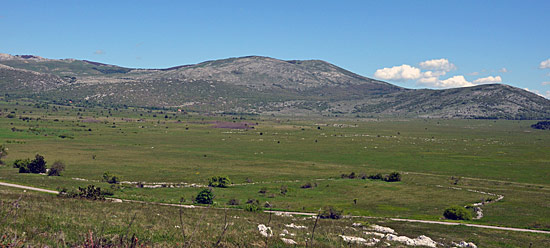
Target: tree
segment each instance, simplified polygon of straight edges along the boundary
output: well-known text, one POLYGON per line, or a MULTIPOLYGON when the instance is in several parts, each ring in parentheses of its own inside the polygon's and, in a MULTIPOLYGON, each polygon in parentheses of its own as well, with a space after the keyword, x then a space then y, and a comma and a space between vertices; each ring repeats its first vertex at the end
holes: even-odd
POLYGON ((5 163, 1 160, 8 155, 7 149, 8 151, 7 147, 3 146, 5 145, 0 145, 0 165, 4 164, 5 163))
POLYGON ((48 172, 48 176, 60 176, 62 171, 64 171, 65 167, 64 163, 60 161, 55 161, 48 172))
POLYGON ((209 186, 212 187, 218 187, 225 188, 229 186, 231 184, 231 180, 226 176, 215 176, 209 179, 209 186))
POLYGON ((211 189, 203 189, 203 190, 199 192, 195 199, 196 202, 200 204, 213 204, 214 195, 213 194, 211 189))
POLYGON ((29 172, 32 173, 38 174, 39 173, 45 173, 46 171, 46 162, 44 159, 44 157, 38 154, 37 153, 34 160, 32 160, 28 166, 29 172))

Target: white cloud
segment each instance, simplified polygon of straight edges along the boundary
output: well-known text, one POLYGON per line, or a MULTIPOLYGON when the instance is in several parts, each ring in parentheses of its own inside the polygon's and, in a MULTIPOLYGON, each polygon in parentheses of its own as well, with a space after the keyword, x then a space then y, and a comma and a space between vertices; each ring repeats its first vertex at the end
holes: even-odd
POLYGON ((462 75, 458 75, 460 76, 454 76, 445 80, 443 80, 439 81, 439 83, 438 87, 443 88, 462 87, 476 86, 472 83, 467 81, 462 75))
POLYGON ((443 71, 448 72, 452 70, 456 69, 456 66, 448 61, 447 59, 437 59, 429 60, 422 62, 419 64, 421 68, 429 70, 443 71))
POLYGON ((548 59, 546 60, 541 62, 539 66, 540 69, 550 69, 550 59, 548 59))
POLYGON ((423 78, 419 80, 418 79, 418 84, 430 87, 439 88, 448 88, 463 87, 467 87, 474 86, 476 85, 466 80, 464 76, 460 75, 458 75, 444 80, 440 80, 437 78, 423 78))
POLYGON ((472 76, 476 76, 480 74, 479 72, 471 72, 473 73, 469 73, 466 75, 472 76))
POLYGON ((375 73, 374 76, 379 79, 399 81, 415 80, 421 78, 421 73, 420 69, 411 66, 406 64, 400 66, 396 66, 389 68, 378 69, 375 73))
POLYGON ((508 71, 508 69, 504 67, 500 69, 499 72, 503 73, 507 73, 508 71))
POLYGON ((550 81, 546 81, 548 82, 542 82, 541 85, 545 86, 546 85, 550 85, 550 81))
POLYGON ((97 55, 102 55, 106 53, 102 50, 97 50, 93 53, 97 55))
POLYGON ((492 76, 487 76, 489 77, 481 78, 474 80, 474 83, 479 84, 494 83, 498 83, 502 82, 502 78, 499 76, 494 77, 492 76))

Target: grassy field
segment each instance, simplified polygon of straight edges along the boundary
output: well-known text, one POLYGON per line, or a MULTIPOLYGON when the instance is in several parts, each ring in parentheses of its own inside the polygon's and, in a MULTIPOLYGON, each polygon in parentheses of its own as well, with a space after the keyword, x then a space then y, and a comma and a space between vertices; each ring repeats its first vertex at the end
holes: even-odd
MULTIPOLYGON (((131 238, 135 237, 140 245, 147 247, 166 247, 183 246, 184 241, 190 243, 190 247, 212 247, 220 240, 221 247, 265 247, 267 242, 268 247, 286 247, 279 236, 286 230, 290 233, 283 237, 295 240, 299 247, 304 247, 316 222, 313 218, 279 216, 235 210, 201 209, 183 209, 181 222, 179 208, 174 207, 127 203, 117 203, 60 198, 52 195, 35 193, 14 189, 0 188, 0 218, 0 229, 4 233, 0 244, 6 244, 17 236, 18 240, 32 246, 69 247, 89 245, 91 241, 104 244, 119 245, 122 239, 123 245, 131 243, 131 238), (272 228, 274 236, 267 239, 261 236, 257 228, 260 223, 272 228), (222 234, 226 215, 228 226, 226 233, 222 234), (305 227, 305 229, 297 229, 286 226, 292 224, 305 227), (182 235, 182 225, 185 233, 185 240, 182 235)), ((359 247, 358 245, 345 243, 338 235, 370 238, 364 232, 373 224, 393 228, 399 235, 414 238, 424 234, 443 246, 450 247, 455 242, 466 241, 475 243, 480 247, 529 247, 549 247, 550 237, 545 235, 483 229, 460 226, 447 226, 397 222, 384 219, 374 219, 354 218, 338 220, 319 220, 314 233, 314 247, 359 247), (352 223, 362 223, 361 227, 353 226, 352 223)), ((386 247, 383 241, 374 247, 386 247)), ((404 245, 396 242, 389 242, 393 246, 404 245)))
MULTIPOLYGON (((120 175, 123 181, 166 185, 182 183, 206 185, 210 176, 228 175, 235 185, 225 189, 219 188, 214 189, 216 205, 224 205, 231 199, 239 199, 241 208, 248 199, 255 199, 262 203, 269 202, 274 209, 314 212, 321 207, 332 205, 343 210, 346 214, 385 217, 398 217, 434 220, 442 218, 443 209, 451 204, 465 205, 479 202, 489 196, 467 190, 476 190, 504 195, 503 201, 483 206, 485 218, 471 222, 487 224, 550 230, 550 144, 550 132, 529 128, 535 121, 413 119, 405 120, 284 118, 252 116, 212 116, 162 110, 93 108, 53 105, 37 105, 33 102, 0 102, 0 143, 9 148, 9 155, 5 160, 7 164, 22 158, 32 158, 36 154, 44 155, 49 164, 61 159, 67 166, 61 177, 21 174, 9 166, 0 167, 0 181, 10 182, 53 189, 62 188, 72 189, 90 184, 108 188, 108 184, 100 181, 103 173, 107 171, 120 175), (359 174, 389 173, 393 171, 401 172, 403 181, 393 183, 371 180, 340 178, 341 174, 354 172, 359 174), (233 122, 245 122, 254 129, 214 128, 233 122), (279 193, 282 186, 289 188, 286 196, 279 193), (309 182, 315 187, 305 189, 300 187, 309 182), (268 190, 265 194, 258 192, 262 189, 268 190), (11 113, 15 118, 6 118, 11 113)), ((201 189, 196 187, 162 188, 138 188, 127 182, 120 189, 114 190, 114 197, 147 201, 177 203, 182 196, 188 204, 201 189)))

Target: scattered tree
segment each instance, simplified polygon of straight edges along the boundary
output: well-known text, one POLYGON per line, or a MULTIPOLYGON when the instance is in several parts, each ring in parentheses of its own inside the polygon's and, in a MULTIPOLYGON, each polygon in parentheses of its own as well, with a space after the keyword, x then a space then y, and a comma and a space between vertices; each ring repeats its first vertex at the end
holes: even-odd
POLYGON ((62 171, 66 170, 65 169, 65 166, 63 162, 61 161, 55 161, 48 172, 48 176, 60 176, 62 171))
POLYGON ((203 190, 199 192, 195 199, 196 202, 200 204, 213 204, 214 194, 213 194, 211 189, 203 189, 203 190))
POLYGON ((226 176, 215 176, 209 179, 209 186, 212 187, 217 187, 226 188, 231 184, 231 180, 226 176))
POLYGON ((46 162, 44 159, 44 157, 38 154, 35 157, 35 159, 31 161, 28 165, 28 170, 30 173, 34 173, 36 174, 41 173, 45 173, 46 171, 46 162))
POLYGON ((397 172, 393 172, 391 173, 387 176, 384 179, 384 181, 390 182, 394 182, 401 181, 401 174, 397 172))

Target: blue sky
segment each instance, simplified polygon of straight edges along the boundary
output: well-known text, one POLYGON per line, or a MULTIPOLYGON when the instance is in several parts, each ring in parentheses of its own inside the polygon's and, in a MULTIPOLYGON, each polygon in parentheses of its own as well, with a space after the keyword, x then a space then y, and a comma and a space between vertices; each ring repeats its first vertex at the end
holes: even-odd
POLYGON ((52 1, 1 0, 0 17, 0 53, 31 54, 49 58, 69 58, 86 59, 129 67, 158 68, 202 62, 208 60, 249 55, 261 55, 284 59, 322 59, 364 76, 373 77, 411 88, 438 88, 462 86, 499 81, 550 96, 550 60, 547 65, 543 62, 550 59, 550 1, 307 1, 52 1))

